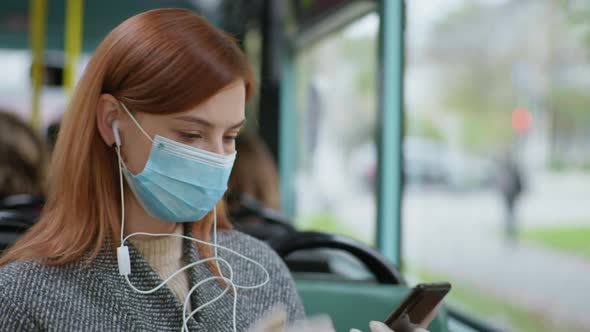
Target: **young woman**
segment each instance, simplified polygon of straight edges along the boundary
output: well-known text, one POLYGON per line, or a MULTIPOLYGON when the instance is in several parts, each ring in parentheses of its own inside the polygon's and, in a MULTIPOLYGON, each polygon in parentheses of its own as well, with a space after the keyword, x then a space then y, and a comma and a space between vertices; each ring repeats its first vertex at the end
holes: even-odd
POLYGON ((0 258, 0 331, 200 331, 244 331, 271 307, 280 305, 286 310, 288 322, 303 319, 303 308, 288 270, 277 255, 262 243, 231 229, 222 200, 235 155, 235 139, 245 120, 245 104, 255 91, 252 73, 244 55, 232 38, 189 11, 178 9, 159 9, 136 15, 115 28, 98 47, 74 93, 62 123, 51 166, 48 198, 40 221, 0 258), (126 239, 134 232, 146 233, 126 239), (175 275, 165 286, 161 282, 175 275))
MULTIPOLYGON (((40 220, 0 258, 0 331, 256 331, 276 331, 276 325, 302 320, 305 315, 289 272, 279 257, 263 243, 231 229, 222 199, 236 154, 235 139, 245 120, 245 104, 253 94, 254 86, 251 70, 242 52, 232 38, 189 11, 178 9, 158 9, 131 17, 113 30, 98 47, 74 93, 63 121, 52 158, 48 198, 40 220)), ((372 331, 390 331, 383 326, 372 324, 372 331)), ((311 327, 314 332, 328 330, 311 327)))

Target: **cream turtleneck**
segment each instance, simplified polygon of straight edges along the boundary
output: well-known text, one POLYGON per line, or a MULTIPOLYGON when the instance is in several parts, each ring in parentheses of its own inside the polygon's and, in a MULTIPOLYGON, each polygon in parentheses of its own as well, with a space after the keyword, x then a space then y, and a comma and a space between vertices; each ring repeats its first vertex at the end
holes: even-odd
MULTIPOLYGON (((185 266, 185 259, 183 256, 183 239, 178 237, 165 236, 163 237, 151 238, 142 240, 132 239, 130 240, 135 247, 147 261, 151 267, 155 270, 162 280, 166 279, 175 272, 185 266)), ((189 275, 187 269, 169 281, 167 285, 179 300, 183 305, 189 290, 189 275)), ((183 235, 183 225, 179 222, 173 234, 183 235)), ((190 312, 190 302, 188 309, 190 312)))

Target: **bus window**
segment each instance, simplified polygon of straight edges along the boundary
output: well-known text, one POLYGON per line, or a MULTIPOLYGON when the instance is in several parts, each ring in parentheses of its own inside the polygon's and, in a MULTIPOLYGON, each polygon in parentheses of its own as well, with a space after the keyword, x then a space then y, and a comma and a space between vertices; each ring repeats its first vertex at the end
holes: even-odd
MULTIPOLYGON (((0 108, 9 111, 15 112, 19 117, 28 122, 31 120, 31 88, 32 84, 31 69, 32 56, 30 50, 13 49, 3 48, 0 51, 0 61, 3 65, 2 68, 5 74, 0 79, 0 108)), ((50 51, 45 54, 44 59, 46 67, 44 73, 45 77, 41 94, 41 104, 40 121, 38 131, 43 132, 51 124, 56 122, 61 118, 66 106, 66 95, 61 85, 61 79, 63 64, 63 54, 59 52, 50 51)), ((83 56, 80 61, 80 68, 88 61, 89 56, 83 56)))
POLYGON ((19 117, 28 120, 30 116, 27 105, 29 101, 28 91, 30 86, 30 79, 29 74, 31 62, 29 52, 22 50, 0 49, 0 59, 4 65, 2 67, 6 74, 0 80, 0 107, 17 113, 19 117))
POLYGON ((590 8, 585 1, 493 1, 487 0, 439 1, 436 8, 427 0, 407 0, 406 76, 405 80, 404 187, 402 214, 404 272, 412 279, 423 281, 446 280, 454 284, 448 300, 451 306, 502 330, 513 331, 590 331, 590 319, 586 310, 590 305, 590 206, 584 202, 590 195, 590 103, 589 90, 590 46, 588 39, 590 8))
POLYGON ((354 21, 342 29, 299 51, 295 57, 295 93, 297 120, 296 134, 298 143, 297 162, 295 173, 295 219, 298 228, 327 231, 347 235, 373 245, 376 220, 375 180, 377 152, 375 140, 377 105, 376 79, 378 18, 377 13, 370 13, 354 21))

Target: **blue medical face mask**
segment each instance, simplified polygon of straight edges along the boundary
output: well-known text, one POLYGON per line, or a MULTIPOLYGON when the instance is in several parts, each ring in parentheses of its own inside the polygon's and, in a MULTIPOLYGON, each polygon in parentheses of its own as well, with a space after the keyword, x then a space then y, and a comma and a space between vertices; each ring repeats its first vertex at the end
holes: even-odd
POLYGON ((151 151, 144 169, 139 174, 134 174, 126 168, 122 160, 124 176, 134 195, 145 211, 155 218, 163 221, 178 222, 191 222, 199 220, 212 210, 225 193, 229 177, 236 157, 236 153, 226 156, 200 149, 157 135, 152 139, 145 131, 125 106, 120 103, 136 125, 152 143, 151 151))

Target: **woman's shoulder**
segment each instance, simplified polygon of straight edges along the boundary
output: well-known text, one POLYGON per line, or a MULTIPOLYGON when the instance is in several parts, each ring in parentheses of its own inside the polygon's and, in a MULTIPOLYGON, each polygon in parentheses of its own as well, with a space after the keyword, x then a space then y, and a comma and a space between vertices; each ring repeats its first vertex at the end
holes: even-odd
MULTIPOLYGON (((246 234, 236 230, 219 232, 219 244, 232 250, 262 265, 268 273, 270 279, 267 287, 263 287, 260 296, 260 301, 268 301, 272 298, 272 302, 280 303, 287 308, 289 322, 304 319, 304 312, 301 300, 297 293, 294 281, 289 270, 284 262, 274 250, 266 243, 246 234)), ((247 262, 243 259, 237 258, 235 254, 225 253, 221 249, 220 253, 221 257, 228 258, 234 267, 243 271, 235 278, 243 284, 255 284, 260 281, 264 274, 252 264, 247 262), (245 280, 241 278, 245 276, 245 280)), ((266 303, 270 309, 273 305, 272 303, 266 303)))
POLYGON ((30 295, 43 289, 45 285, 51 278, 52 274, 47 267, 38 262, 27 260, 19 260, 4 265, 0 267, 0 294, 4 301, 15 303, 20 303, 31 297, 30 295))
POLYGON ((0 267, 0 289, 16 281, 43 274, 44 266, 38 262, 31 260, 18 260, 6 264, 0 267))
POLYGON ((112 317, 118 308, 117 301, 121 296, 120 287, 115 284, 107 284, 98 274, 101 270, 94 268, 83 260, 78 260, 60 265, 49 265, 40 260, 18 260, 0 267, 0 331, 39 331, 43 330, 76 331, 82 326, 92 327, 86 330, 101 331, 112 331, 114 326, 122 322, 121 320, 105 320, 100 317, 112 317), (102 308, 100 312, 95 310, 98 306, 102 308), (65 319, 56 320, 57 316, 65 319))
POLYGON ((83 271, 76 263, 57 266, 51 266, 43 263, 39 260, 17 260, 4 265, 0 267, 0 292, 4 295, 11 293, 44 288, 51 288, 58 282, 66 280, 71 278, 80 272, 83 271))

